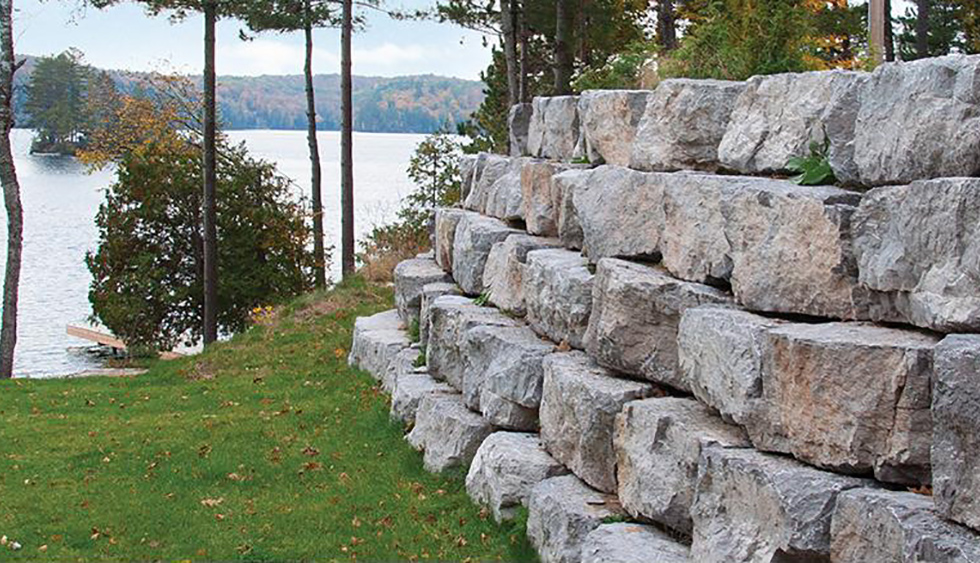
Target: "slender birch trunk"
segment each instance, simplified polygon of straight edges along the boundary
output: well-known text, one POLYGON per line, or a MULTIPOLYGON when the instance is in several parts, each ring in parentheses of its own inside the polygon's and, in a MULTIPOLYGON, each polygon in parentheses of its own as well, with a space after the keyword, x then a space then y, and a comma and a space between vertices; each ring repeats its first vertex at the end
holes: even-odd
POLYGON ((20 190, 13 158, 10 137, 10 132, 14 124, 12 106, 13 76, 18 66, 14 59, 14 51, 12 25, 12 0, 0 0, 0 85, 0 124, 2 131, 0 138, 0 175, 8 221, 8 245, 3 297, 2 328, 0 332, 0 378, 7 379, 12 377, 17 334, 17 308, 22 255, 23 213, 20 196, 20 190))

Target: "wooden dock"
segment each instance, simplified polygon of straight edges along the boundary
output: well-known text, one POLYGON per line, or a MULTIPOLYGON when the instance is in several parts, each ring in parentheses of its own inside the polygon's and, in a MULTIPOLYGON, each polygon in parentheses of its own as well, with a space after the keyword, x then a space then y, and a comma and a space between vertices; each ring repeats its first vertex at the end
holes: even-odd
MULTIPOLYGON (((127 346, 124 341, 113 335, 93 329, 74 325, 67 325, 66 331, 68 335, 93 342, 101 346, 104 346, 123 353, 127 351, 127 346)), ((183 357, 183 354, 170 351, 160 352, 160 359, 169 360, 183 357)))

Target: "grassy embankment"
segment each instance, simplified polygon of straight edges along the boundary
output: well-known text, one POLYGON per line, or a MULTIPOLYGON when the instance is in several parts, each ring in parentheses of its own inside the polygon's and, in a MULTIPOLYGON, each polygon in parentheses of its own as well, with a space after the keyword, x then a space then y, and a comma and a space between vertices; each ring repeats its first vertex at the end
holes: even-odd
POLYGON ((389 420, 387 401, 369 376, 346 367, 353 318, 390 307, 391 290, 359 283, 299 300, 244 334, 195 358, 153 364, 148 375, 132 378, 5 382, 0 384, 0 531, 7 539, 7 547, 0 546, 0 559, 259 560, 534 559, 520 524, 500 527, 466 497, 461 474, 434 476, 423 471, 420 456, 402 440, 403 428, 389 420), (9 548, 13 540, 23 545, 17 552, 9 548))

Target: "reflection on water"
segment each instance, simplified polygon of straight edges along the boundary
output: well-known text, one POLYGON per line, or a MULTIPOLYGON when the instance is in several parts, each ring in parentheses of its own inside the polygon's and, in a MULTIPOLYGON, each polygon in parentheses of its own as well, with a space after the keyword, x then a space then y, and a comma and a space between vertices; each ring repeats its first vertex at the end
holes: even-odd
MULTIPOLYGON (((98 238, 94 218, 103 199, 103 190, 114 180, 111 170, 89 174, 84 166, 72 158, 29 155, 31 131, 15 130, 12 135, 25 212, 24 248, 15 372, 18 378, 68 374, 99 367, 100 359, 87 353, 87 342, 66 336, 65 324, 83 324, 91 312, 87 296, 90 276, 84 262, 85 253, 94 249, 98 238)), ((391 219, 400 198, 407 194, 411 185, 405 175, 408 159, 422 136, 393 134, 356 134, 355 142, 356 217, 359 237, 373 225, 391 219)), ((276 162, 282 172, 294 180, 297 192, 306 195, 309 190, 308 161, 304 131, 244 131, 229 134, 234 141, 246 143, 255 155, 276 162)), ((339 247, 339 133, 322 131, 319 136, 322 154, 325 217, 328 244, 339 247)), ((5 211, 0 209, 4 222, 0 234, 0 276, 4 270, 6 242, 5 211)), ((339 266, 335 260, 334 275, 339 266)))

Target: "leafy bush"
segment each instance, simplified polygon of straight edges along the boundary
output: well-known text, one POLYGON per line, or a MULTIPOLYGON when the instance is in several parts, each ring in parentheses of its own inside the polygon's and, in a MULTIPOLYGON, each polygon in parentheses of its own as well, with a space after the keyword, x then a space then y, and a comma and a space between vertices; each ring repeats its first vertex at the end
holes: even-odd
POLYGON ((828 160, 829 139, 823 143, 812 141, 809 148, 809 155, 791 158, 787 164, 787 169, 796 174, 792 179, 796 184, 811 186, 833 184, 837 180, 828 160))
POLYGON ((634 89, 639 87, 641 74, 644 65, 656 56, 656 48, 652 43, 641 41, 632 43, 625 48, 623 52, 612 55, 601 64, 581 69, 573 81, 573 90, 580 91, 602 89, 634 89))

